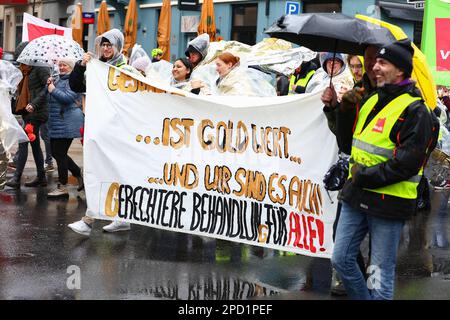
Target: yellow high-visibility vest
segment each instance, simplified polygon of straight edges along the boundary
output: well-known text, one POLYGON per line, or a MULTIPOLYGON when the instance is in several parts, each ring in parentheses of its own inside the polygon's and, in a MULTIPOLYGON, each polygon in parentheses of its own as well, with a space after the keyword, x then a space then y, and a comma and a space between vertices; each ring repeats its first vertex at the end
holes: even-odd
POLYGON ((289 94, 290 95, 295 94, 295 90, 294 92, 291 88, 294 84, 295 85, 303 87, 307 87, 306 86, 313 75, 314 75, 315 71, 316 70, 312 70, 306 74, 306 76, 298 80, 296 84, 295 81, 295 75, 292 75, 290 79, 289 94))
MULTIPOLYGON (((367 118, 378 101, 378 94, 372 95, 361 108, 354 133, 353 138, 349 168, 349 178, 351 178, 351 167, 356 163, 369 167, 386 162, 394 156, 395 143, 390 140, 389 136, 393 127, 405 109, 413 102, 422 99, 418 97, 413 97, 409 94, 405 93, 394 99, 377 114, 363 130, 363 127, 367 118)), ((422 167, 416 175, 407 180, 396 183, 375 189, 363 188, 372 192, 394 196, 407 199, 417 199, 417 187, 423 173, 422 167)))

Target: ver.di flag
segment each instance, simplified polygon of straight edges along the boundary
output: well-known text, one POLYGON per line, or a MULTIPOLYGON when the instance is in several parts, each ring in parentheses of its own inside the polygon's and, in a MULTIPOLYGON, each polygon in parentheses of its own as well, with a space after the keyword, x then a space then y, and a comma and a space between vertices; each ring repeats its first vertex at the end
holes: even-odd
POLYGON ((332 228, 336 211, 336 193, 327 194, 322 183, 324 175, 337 158, 337 148, 334 135, 329 131, 320 100, 320 94, 265 98, 233 96, 198 96, 174 89, 159 87, 143 77, 137 76, 141 81, 118 69, 94 60, 87 67, 87 94, 84 145, 84 169, 88 215, 97 219, 118 220, 173 231, 193 234, 314 256, 329 258, 333 249, 332 228))
POLYGON ((439 85, 450 86, 450 4, 450 0, 428 0, 425 4, 425 8, 422 37, 422 50, 426 56, 428 64, 431 66, 434 80, 439 85))

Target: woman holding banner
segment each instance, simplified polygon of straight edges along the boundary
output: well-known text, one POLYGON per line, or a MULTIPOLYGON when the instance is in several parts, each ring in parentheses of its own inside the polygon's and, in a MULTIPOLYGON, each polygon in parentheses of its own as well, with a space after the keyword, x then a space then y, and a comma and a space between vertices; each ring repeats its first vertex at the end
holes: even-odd
POLYGON ((192 73, 193 67, 192 63, 186 58, 180 58, 175 61, 173 66, 172 73, 172 77, 170 83, 171 86, 184 90, 189 91, 195 94, 199 94, 202 87, 203 87, 203 83, 199 80, 194 80, 190 81, 190 77, 192 73))
POLYGON ((254 96, 259 96, 263 97, 268 96, 276 96, 276 90, 264 77, 264 73, 254 69, 242 65, 239 57, 228 52, 224 52, 217 57, 216 62, 216 70, 219 75, 219 77, 216 82, 216 93, 219 95, 231 95, 254 96))
MULTIPOLYGON (((98 36, 95 41, 96 47, 96 57, 106 63, 119 68, 133 68, 127 65, 127 61, 125 57, 122 53, 124 42, 124 37, 121 31, 117 29, 112 29, 98 36)), ((81 93, 86 92, 86 86, 84 74, 86 70, 86 65, 94 55, 91 53, 86 53, 83 58, 75 64, 74 69, 70 75, 69 80, 70 87, 74 92, 81 93)), ((89 236, 95 219, 86 215, 82 219, 68 225, 74 232, 87 236, 89 236)), ((112 232, 130 230, 130 223, 118 221, 114 221, 102 228, 105 232, 112 232)))

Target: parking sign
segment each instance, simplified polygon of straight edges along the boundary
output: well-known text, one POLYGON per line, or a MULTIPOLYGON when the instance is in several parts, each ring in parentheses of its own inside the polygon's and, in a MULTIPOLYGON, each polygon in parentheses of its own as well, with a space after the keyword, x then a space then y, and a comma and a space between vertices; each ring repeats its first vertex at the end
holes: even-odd
POLYGON ((285 10, 285 14, 288 15, 298 15, 300 12, 300 3, 298 2, 286 1, 285 10))

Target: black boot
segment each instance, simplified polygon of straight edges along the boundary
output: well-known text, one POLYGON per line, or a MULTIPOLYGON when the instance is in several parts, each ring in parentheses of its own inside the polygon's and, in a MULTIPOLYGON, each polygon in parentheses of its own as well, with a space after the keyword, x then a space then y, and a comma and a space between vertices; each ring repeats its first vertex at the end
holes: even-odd
POLYGON ((6 186, 8 186, 14 189, 20 189, 20 179, 18 179, 15 177, 14 177, 10 179, 6 182, 6 186))
POLYGON ((29 182, 26 182, 25 185, 27 187, 36 187, 40 186, 43 187, 47 186, 47 179, 45 178, 40 178, 36 177, 35 179, 29 182))

